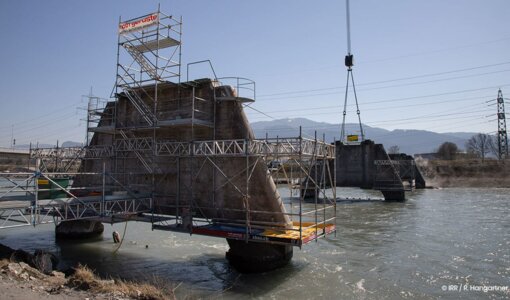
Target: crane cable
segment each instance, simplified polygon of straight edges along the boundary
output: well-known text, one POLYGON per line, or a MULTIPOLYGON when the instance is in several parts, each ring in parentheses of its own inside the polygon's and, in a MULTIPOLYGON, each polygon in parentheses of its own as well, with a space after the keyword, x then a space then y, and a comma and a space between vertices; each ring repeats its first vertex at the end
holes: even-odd
POLYGON ((347 68, 347 77, 345 93, 343 113, 343 117, 341 129, 341 134, 340 141, 344 142, 345 136, 345 126, 346 114, 348 95, 349 83, 349 79, 351 79, 353 91, 354 96, 356 105, 356 111, 358 118, 360 130, 361 140, 364 141, 364 133, 361 120, 360 113, 359 105, 352 71, 353 61, 353 56, 351 53, 350 23, 350 11, 349 0, 346 0, 346 6, 347 40, 347 47, 348 52, 345 58, 345 65, 347 68))

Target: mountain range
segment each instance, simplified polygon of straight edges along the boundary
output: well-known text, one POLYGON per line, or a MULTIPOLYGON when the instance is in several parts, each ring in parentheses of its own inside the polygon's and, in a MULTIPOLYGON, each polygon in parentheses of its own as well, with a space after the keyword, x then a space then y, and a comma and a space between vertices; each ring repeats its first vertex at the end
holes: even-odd
MULTIPOLYGON (((439 133, 423 130, 404 130, 398 129, 389 131, 385 129, 363 125, 363 130, 365 135, 365 139, 373 140, 374 142, 383 144, 387 151, 392 146, 399 146, 400 152, 409 154, 426 153, 435 152, 440 145, 445 142, 452 142, 456 144, 459 149, 464 149, 468 139, 478 133, 472 132, 461 132, 439 133)), ((340 138, 341 125, 322 122, 317 122, 304 118, 292 118, 267 121, 255 122, 251 124, 254 134, 258 138, 272 137, 295 137, 299 135, 299 129, 301 125, 303 137, 314 138, 317 131, 317 138, 321 140, 324 138, 328 142, 332 142, 340 138)), ((359 124, 354 124, 348 123, 345 130, 347 134, 359 134, 360 131, 359 124)))
MULTIPOLYGON (((409 154, 426 153, 435 152, 440 145, 445 142, 452 142, 456 144, 459 149, 464 149, 468 139, 478 133, 472 132, 461 132, 439 133, 423 130, 405 130, 397 129, 392 131, 380 128, 363 125, 363 129, 365 134, 365 138, 384 145, 387 151, 392 146, 399 146, 400 152, 409 154)), ((341 125, 314 121, 304 118, 290 118, 268 121, 263 121, 251 123, 251 126, 257 138, 273 137, 295 137, 299 136, 299 129, 301 126, 303 137, 314 138, 317 131, 317 137, 320 141, 324 138, 326 142, 332 142, 340 138, 341 125)), ((360 134, 359 124, 347 123, 346 128, 346 134, 360 134)), ((82 143, 67 141, 61 144, 62 147, 81 146, 82 143)), ((48 144, 38 144, 40 148, 54 147, 54 145, 48 144)), ((30 145, 17 145, 16 149, 28 149, 30 145)))

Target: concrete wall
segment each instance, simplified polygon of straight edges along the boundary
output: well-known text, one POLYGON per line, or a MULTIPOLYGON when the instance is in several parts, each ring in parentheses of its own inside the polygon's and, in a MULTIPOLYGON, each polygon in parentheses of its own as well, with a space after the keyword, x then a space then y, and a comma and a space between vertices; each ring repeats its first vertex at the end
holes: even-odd
POLYGON ((12 150, 6 150, 4 151, 0 151, 0 171, 10 170, 21 169, 27 168, 30 163, 33 167, 35 164, 35 160, 30 160, 28 151, 24 151, 22 152, 18 150, 10 151, 12 150))
POLYGON ((336 142, 336 186, 345 187, 356 187, 380 190, 383 194, 386 200, 392 200, 403 201, 405 198, 403 185, 396 169, 390 165, 376 165, 376 161, 391 161, 382 144, 376 144, 372 141, 366 140, 359 144, 344 144, 341 142, 336 142))
MULTIPOLYGON (((192 203, 200 208, 194 212, 196 216, 203 216, 214 219, 246 220, 245 208, 247 204, 250 210, 270 211, 276 214, 251 213, 249 217, 252 223, 263 222, 275 222, 282 226, 290 227, 289 218, 283 215, 284 209, 280 196, 263 160, 257 161, 257 157, 231 157, 227 158, 213 157, 182 157, 154 156, 149 152, 141 153, 150 164, 154 166, 154 198, 157 213, 182 215, 183 211, 175 212, 175 204, 182 206, 192 203), (253 172, 247 187, 245 169, 247 162, 253 172), (245 193, 247 188, 249 196, 247 201, 239 191, 245 193), (229 211, 225 208, 241 211, 229 211)), ((145 126, 146 122, 126 97, 120 97, 116 109, 116 126, 128 132, 130 137, 155 137, 160 140, 189 142, 193 140, 253 139, 254 136, 242 107, 238 101, 214 101, 214 93, 219 90, 233 95, 233 90, 229 87, 215 87, 210 80, 199 80, 194 95, 205 100, 195 102, 195 108, 202 113, 194 113, 197 120, 217 123, 215 128, 194 125, 165 126, 152 130, 128 130, 134 126, 145 126)), ((193 91, 192 87, 186 84, 179 86, 170 83, 158 85, 158 121, 184 120, 191 117, 191 98, 193 91)), ((116 178, 131 189, 142 192, 151 192, 152 182, 152 175, 147 172, 133 152, 117 153, 116 160, 107 160, 107 169, 116 174, 116 178)), ((110 145, 122 137, 118 134, 95 133, 91 145, 110 145)), ((102 160, 88 160, 83 165, 82 171, 100 171, 102 167, 102 160)), ((93 180, 82 178, 76 180, 81 184, 94 184, 93 180)), ((153 107, 153 103, 142 94, 148 106, 153 107)), ((147 88, 148 94, 152 94, 151 88, 147 88)))

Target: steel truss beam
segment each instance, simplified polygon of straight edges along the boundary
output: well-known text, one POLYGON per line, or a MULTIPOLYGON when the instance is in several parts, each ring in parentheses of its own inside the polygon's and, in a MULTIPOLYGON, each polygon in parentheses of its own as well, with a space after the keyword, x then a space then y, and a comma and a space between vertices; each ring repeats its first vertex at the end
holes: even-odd
POLYGON ((33 173, 0 173, 0 178, 5 179, 13 185, 0 186, 0 229, 31 225, 35 226, 40 224, 57 223, 64 221, 86 219, 102 219, 109 218, 113 221, 115 217, 123 218, 129 216, 152 211, 153 201, 151 195, 135 194, 121 184, 111 175, 104 173, 45 173, 37 171, 33 173), (96 176, 103 177, 103 195, 81 197, 76 195, 76 191, 82 192, 88 188, 72 187, 65 187, 57 183, 54 179, 65 177, 69 178, 79 174, 86 176, 96 176), (109 196, 105 194, 105 181, 107 177, 117 183, 115 190, 124 191, 124 195, 119 196, 113 195, 109 196), (41 197, 43 193, 54 192, 58 191, 66 195, 55 199, 41 197), (54 186, 50 189, 41 189, 37 179, 45 179, 54 186))
POLYGON ((324 157, 328 159, 333 159, 335 154, 334 146, 325 143, 303 138, 283 138, 276 140, 225 140, 203 141, 185 142, 163 141, 157 141, 156 146, 156 155, 163 156, 236 156, 242 157, 247 156, 282 156, 286 157, 305 156, 313 156, 324 157))
POLYGON ((53 172, 68 172, 74 163, 79 163, 81 159, 85 156, 85 148, 80 146, 81 147, 57 147, 50 148, 36 148, 30 149, 30 159, 40 159, 40 167, 41 171, 48 171, 53 163, 53 172))
MULTIPOLYGON (((252 216, 258 214, 280 214, 288 216, 297 224, 296 233, 301 237, 306 229, 312 228, 316 231, 314 239, 319 238, 329 233, 318 227, 335 220, 336 216, 336 191, 332 188, 332 195, 326 192, 328 182, 334 182, 334 172, 327 161, 335 159, 335 147, 322 141, 298 137, 294 138, 286 138, 251 140, 240 139, 230 140, 214 140, 183 142, 168 141, 160 140, 156 142, 156 155, 196 161, 196 168, 191 170, 191 179, 188 183, 177 179, 180 189, 176 196, 177 202, 166 207, 175 209, 179 213, 183 208, 190 211, 185 215, 176 215, 171 218, 164 218, 158 219, 154 214, 154 228, 161 229, 194 232, 192 228, 198 228, 206 224, 239 225, 246 229, 243 239, 250 240, 251 230, 270 229, 280 230, 285 225, 272 222, 253 221, 252 216), (250 186, 254 169, 260 164, 266 165, 274 159, 285 159, 288 165, 279 167, 275 174, 267 173, 273 179, 277 178, 279 173, 284 174, 290 191, 295 189, 294 182, 302 188, 306 189, 313 186, 316 191, 316 196, 310 206, 303 206, 305 194, 303 192, 299 198, 299 208, 291 201, 287 204, 291 210, 286 212, 256 211, 250 208, 250 186), (215 207, 213 199, 211 205, 197 206, 193 193, 193 186, 198 183, 200 175, 205 170, 221 178, 223 183, 211 185, 211 197, 227 185, 235 191, 242 202, 242 206, 236 209, 232 208, 215 207), (194 225, 185 230, 184 219, 194 215, 193 211, 199 212, 206 211, 236 212, 245 214, 245 218, 237 220, 227 219, 222 219, 217 216, 212 219, 205 217, 190 217, 194 225), (246 166, 238 168, 233 172, 223 167, 222 160, 227 160, 234 157, 238 159, 242 158, 246 160, 246 166), (323 165, 320 172, 316 171, 316 165, 323 165), (285 170, 291 166, 293 170, 285 170)), ((179 162, 176 167, 179 176, 179 162)))

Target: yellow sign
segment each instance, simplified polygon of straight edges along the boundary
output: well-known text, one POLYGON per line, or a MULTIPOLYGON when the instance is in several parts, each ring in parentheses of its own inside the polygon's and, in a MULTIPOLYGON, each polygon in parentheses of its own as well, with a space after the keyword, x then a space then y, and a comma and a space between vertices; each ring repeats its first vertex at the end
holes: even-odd
POLYGON ((347 137, 347 141, 350 142, 357 142, 358 140, 358 135, 348 135, 347 137))
POLYGON ((45 179, 38 179, 38 181, 37 181, 39 185, 48 185, 49 183, 49 181, 45 179))

